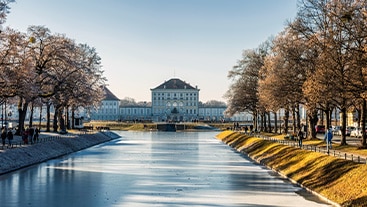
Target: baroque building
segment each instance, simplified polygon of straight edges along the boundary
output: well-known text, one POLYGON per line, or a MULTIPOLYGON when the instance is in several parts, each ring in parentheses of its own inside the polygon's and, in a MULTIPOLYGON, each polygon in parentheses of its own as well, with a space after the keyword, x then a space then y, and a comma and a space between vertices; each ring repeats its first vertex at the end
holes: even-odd
POLYGON ((172 78, 151 89, 151 102, 129 103, 124 103, 118 98, 107 88, 105 88, 105 97, 102 101, 100 106, 95 110, 91 111, 89 116, 90 120, 111 121, 152 121, 156 122, 169 121, 179 122, 194 121, 198 120, 203 121, 221 121, 226 119, 224 113, 226 109, 226 106, 205 106, 199 102, 199 90, 197 86, 194 87, 188 83, 177 78, 172 78))
POLYGON ((224 115, 227 108, 226 106, 199 106, 199 119, 200 121, 204 121, 221 122, 226 121, 226 119, 224 115))
POLYGON ((169 80, 152 89, 151 88, 152 111, 152 115, 153 121, 190 121, 198 119, 199 113, 199 89, 177 78, 173 78, 169 80))
POLYGON ((142 104, 138 104, 120 105, 120 116, 119 121, 151 121, 152 119, 151 107, 150 103, 143 102, 145 103, 142 104))
POLYGON ((115 96, 107 87, 104 87, 105 95, 105 97, 98 108, 92 112, 90 118, 93 120, 118 120, 120 116, 120 110, 119 112, 120 104, 120 99, 115 96))

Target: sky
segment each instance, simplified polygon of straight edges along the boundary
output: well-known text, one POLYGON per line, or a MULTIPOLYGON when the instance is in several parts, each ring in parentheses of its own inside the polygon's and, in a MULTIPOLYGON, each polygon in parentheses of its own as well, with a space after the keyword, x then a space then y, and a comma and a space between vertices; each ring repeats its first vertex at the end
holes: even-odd
POLYGON ((10 27, 24 33, 30 25, 41 25, 50 29, 52 33, 64 34, 78 43, 85 43, 95 48, 102 60, 102 65, 109 89, 120 99, 128 97, 140 101, 151 101, 151 90, 170 78, 178 78, 200 89, 200 101, 205 102, 212 100, 227 102, 224 95, 230 86, 231 80, 227 78, 227 74, 242 56, 243 50, 256 48, 270 37, 275 36, 285 28, 286 22, 295 18, 297 11, 297 0, 18 0, 10 5, 11 10, 3 27, 10 27))

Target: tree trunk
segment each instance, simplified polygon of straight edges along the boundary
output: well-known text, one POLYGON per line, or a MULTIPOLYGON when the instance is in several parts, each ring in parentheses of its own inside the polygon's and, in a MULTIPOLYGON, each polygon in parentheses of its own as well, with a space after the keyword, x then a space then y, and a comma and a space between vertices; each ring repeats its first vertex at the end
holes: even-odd
POLYGON ((57 132, 58 130, 58 119, 57 121, 59 112, 59 106, 56 106, 55 109, 53 123, 53 132, 57 132))
POLYGON ((314 110, 308 111, 307 114, 309 123, 307 123, 308 125, 308 130, 307 135, 309 135, 310 134, 312 139, 316 138, 316 131, 315 126, 317 125, 318 121, 317 111, 316 109, 314 110))
POLYGON ((39 121, 39 129, 41 129, 42 113, 42 109, 43 107, 42 106, 42 102, 40 108, 39 121))
POLYGON ((257 111, 254 111, 253 114, 253 130, 256 130, 257 132, 258 128, 258 123, 257 125, 258 121, 258 115, 257 111))
POLYGON ((300 110, 299 109, 300 105, 298 104, 296 104, 296 113, 297 127, 297 131, 300 130, 301 130, 301 121, 300 110))
POLYGON ((267 112, 268 117, 267 121, 268 119, 268 132, 271 133, 272 132, 271 117, 271 112, 267 112))
POLYGON ((31 107, 29 121, 29 127, 33 127, 33 119, 34 105, 32 101, 31 107))
POLYGON ((71 116, 71 128, 74 129, 75 129, 75 122, 74 124, 75 116, 75 109, 76 108, 72 107, 71 116))
POLYGON ((66 129, 69 129, 70 131, 71 126, 70 121, 69 108, 67 105, 66 110, 66 117, 65 115, 66 119, 66 129))
POLYGON ((361 124, 362 134, 362 143, 361 143, 363 148, 365 149, 367 148, 366 137, 366 120, 367 106, 366 99, 363 99, 362 108, 361 124))
MULTIPOLYGON (((357 121, 356 119, 357 123, 357 127, 361 127, 362 121, 363 107, 363 106, 362 107, 361 105, 362 109, 360 108, 356 108, 357 114, 357 121)), ((363 105, 363 102, 362 104, 363 105)))
POLYGON ((292 126, 293 134, 296 134, 297 131, 296 126, 296 121, 297 123, 296 116, 296 107, 294 104, 291 110, 292 112, 292 126))
POLYGON ((276 112, 274 112, 274 132, 277 133, 278 133, 278 117, 276 112))
POLYGON ((20 136, 25 129, 25 125, 24 124, 27 111, 28 106, 28 102, 25 101, 23 104, 23 98, 20 98, 19 102, 18 103, 18 115, 19 113, 18 120, 18 128, 16 134, 20 136))
POLYGON ((347 118, 347 114, 346 110, 347 111, 345 107, 341 109, 342 117, 342 131, 341 129, 342 134, 341 141, 341 145, 344 145, 348 144, 346 142, 346 130, 347 122, 346 124, 347 118))
POLYGON ((331 126, 331 112, 329 108, 326 108, 324 112, 326 116, 325 115, 326 119, 326 124, 325 128, 326 126, 325 130, 328 130, 331 126))
POLYGON ((267 113, 263 112, 261 114, 261 130, 262 132, 266 132, 267 131, 266 120, 266 114, 267 113))
POLYGON ((66 130, 64 115, 64 111, 63 107, 61 107, 59 108, 58 117, 58 121, 59 127, 62 132, 65 132, 66 130))
POLYGON ((46 107, 47 113, 46 118, 47 116, 46 120, 47 118, 46 122, 47 120, 46 127, 46 131, 48 132, 52 131, 50 129, 50 121, 51 123, 50 115, 50 109, 51 105, 50 103, 46 103, 46 107))
POLYGON ((284 124, 284 133, 287 134, 288 134, 288 128, 289 114, 289 109, 287 108, 285 109, 284 124))

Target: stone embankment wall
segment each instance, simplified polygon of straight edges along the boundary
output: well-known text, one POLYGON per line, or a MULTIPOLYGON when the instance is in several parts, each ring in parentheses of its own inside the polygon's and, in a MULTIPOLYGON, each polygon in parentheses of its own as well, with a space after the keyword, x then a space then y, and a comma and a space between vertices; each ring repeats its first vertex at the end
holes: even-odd
POLYGON ((119 136, 111 132, 105 132, 107 133, 86 134, 77 136, 72 138, 68 137, 56 139, 50 141, 39 143, 32 145, 27 145, 6 150, 0 153, 0 174, 4 174, 15 170, 39 163, 58 157, 72 153, 102 143, 106 142, 119 137, 119 136))

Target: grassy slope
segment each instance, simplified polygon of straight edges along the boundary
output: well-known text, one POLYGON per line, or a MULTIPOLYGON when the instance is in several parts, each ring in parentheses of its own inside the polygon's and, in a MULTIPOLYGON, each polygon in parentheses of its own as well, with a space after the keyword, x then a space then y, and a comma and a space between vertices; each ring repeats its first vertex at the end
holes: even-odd
POLYGON ((258 138, 247 136, 246 135, 229 131, 225 131, 217 135, 218 139, 242 152, 246 153, 255 160, 277 171, 304 186, 333 201, 343 206, 367 206, 367 164, 360 164, 350 161, 337 158, 316 152, 308 151, 268 141, 258 138))

